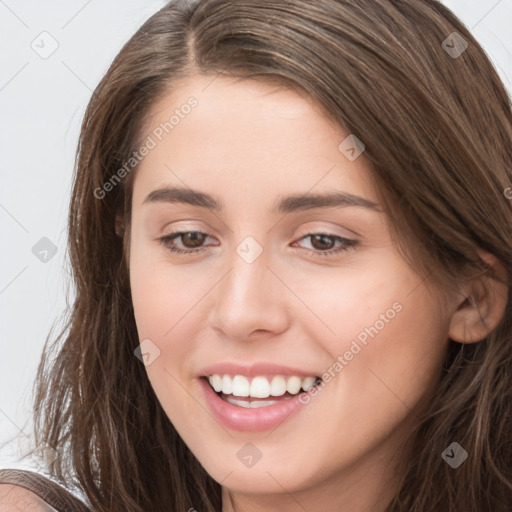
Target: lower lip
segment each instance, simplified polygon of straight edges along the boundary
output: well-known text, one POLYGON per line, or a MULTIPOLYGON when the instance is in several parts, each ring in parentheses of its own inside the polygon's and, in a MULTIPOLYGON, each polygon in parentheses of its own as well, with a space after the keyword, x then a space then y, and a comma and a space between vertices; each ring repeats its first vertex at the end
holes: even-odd
POLYGON ((219 397, 204 378, 199 378, 200 384, 203 390, 207 402, 214 416, 225 426, 231 429, 244 432, 265 431, 276 427, 297 413, 303 405, 299 400, 300 394, 294 397, 271 405, 257 408, 246 408, 228 403, 219 397))

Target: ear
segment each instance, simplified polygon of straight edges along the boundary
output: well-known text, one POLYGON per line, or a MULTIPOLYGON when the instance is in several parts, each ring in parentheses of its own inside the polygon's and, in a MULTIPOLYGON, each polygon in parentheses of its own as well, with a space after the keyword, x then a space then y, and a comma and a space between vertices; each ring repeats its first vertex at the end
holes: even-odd
POLYGON ((505 312, 507 304, 508 290, 506 271, 503 266, 494 255, 483 251, 478 251, 479 255, 490 267, 483 275, 465 284, 462 292, 462 297, 459 295, 457 308, 450 321, 449 336, 452 340, 463 343, 471 343, 481 341, 498 326, 505 312))

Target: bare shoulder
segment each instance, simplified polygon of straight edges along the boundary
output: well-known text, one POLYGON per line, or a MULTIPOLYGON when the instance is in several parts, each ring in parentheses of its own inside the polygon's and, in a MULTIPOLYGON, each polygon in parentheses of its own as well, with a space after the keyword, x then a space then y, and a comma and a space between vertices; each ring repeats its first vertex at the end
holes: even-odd
POLYGON ((0 512, 56 512, 56 510, 45 502, 36 494, 20 486, 11 484, 0 483, 0 512))

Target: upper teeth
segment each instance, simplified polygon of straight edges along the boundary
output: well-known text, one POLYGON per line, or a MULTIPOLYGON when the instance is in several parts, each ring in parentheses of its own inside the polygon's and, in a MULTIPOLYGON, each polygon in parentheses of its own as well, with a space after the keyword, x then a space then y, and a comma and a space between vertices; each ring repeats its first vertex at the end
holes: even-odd
POLYGON ((221 392, 227 395, 230 394, 237 396, 244 397, 265 398, 269 396, 283 396, 287 391, 291 394, 296 394, 300 392, 301 388, 306 392, 313 387, 317 379, 316 377, 310 376, 303 378, 296 376, 285 377, 280 375, 274 376, 270 383, 266 376, 259 376, 255 377, 250 381, 247 377, 240 375, 233 375, 235 376, 214 374, 208 377, 209 382, 216 392, 221 392))

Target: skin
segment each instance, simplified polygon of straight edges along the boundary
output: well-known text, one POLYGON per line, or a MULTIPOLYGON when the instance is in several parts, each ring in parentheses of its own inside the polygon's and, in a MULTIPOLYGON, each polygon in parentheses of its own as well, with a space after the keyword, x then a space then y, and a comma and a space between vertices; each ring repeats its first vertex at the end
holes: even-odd
POLYGON ((37 495, 20 486, 8 484, 0 484, 0 509, 3 512, 19 512, 29 510, 32 512, 56 512, 56 510, 45 502, 37 495))
MULTIPOLYGON (((423 278, 403 260, 392 242, 386 213, 359 207, 333 207, 282 214, 270 212, 277 200, 289 194, 347 192, 379 203, 364 154, 352 162, 337 149, 348 133, 328 119, 305 95, 258 81, 196 75, 182 82, 153 106, 144 134, 148 134, 193 95, 199 103, 140 163, 134 182, 129 251, 130 281, 139 340, 151 339, 161 353, 146 369, 153 389, 172 423, 201 464, 223 488, 223 512, 343 510, 349 512, 384 511, 395 492, 399 477, 410 454, 405 439, 418 418, 424 401, 437 381, 449 338, 470 342, 472 310, 464 305, 465 297, 453 292, 434 293, 423 278), (196 376, 207 365, 227 361, 245 363, 268 361, 300 368, 319 376, 350 348, 352 341, 397 302, 403 307, 300 412, 271 431, 242 433, 222 427, 209 413, 196 376), (225 205, 222 211, 214 213, 198 206, 143 202, 149 193, 164 185, 185 187, 211 194, 225 205), (180 249, 206 248, 194 254, 173 254, 158 238, 179 230, 208 234, 198 247, 184 237, 173 242, 180 249), (306 234, 321 233, 357 241, 357 246, 330 256, 322 255, 322 246, 306 234), (250 265, 235 250, 248 235, 261 245, 263 253, 250 265), (254 443, 263 457, 249 469, 236 456, 247 442, 254 443)), ((486 311, 491 327, 504 308, 491 305, 486 311)), ((341 246, 337 238, 327 238, 324 251, 341 246)))

